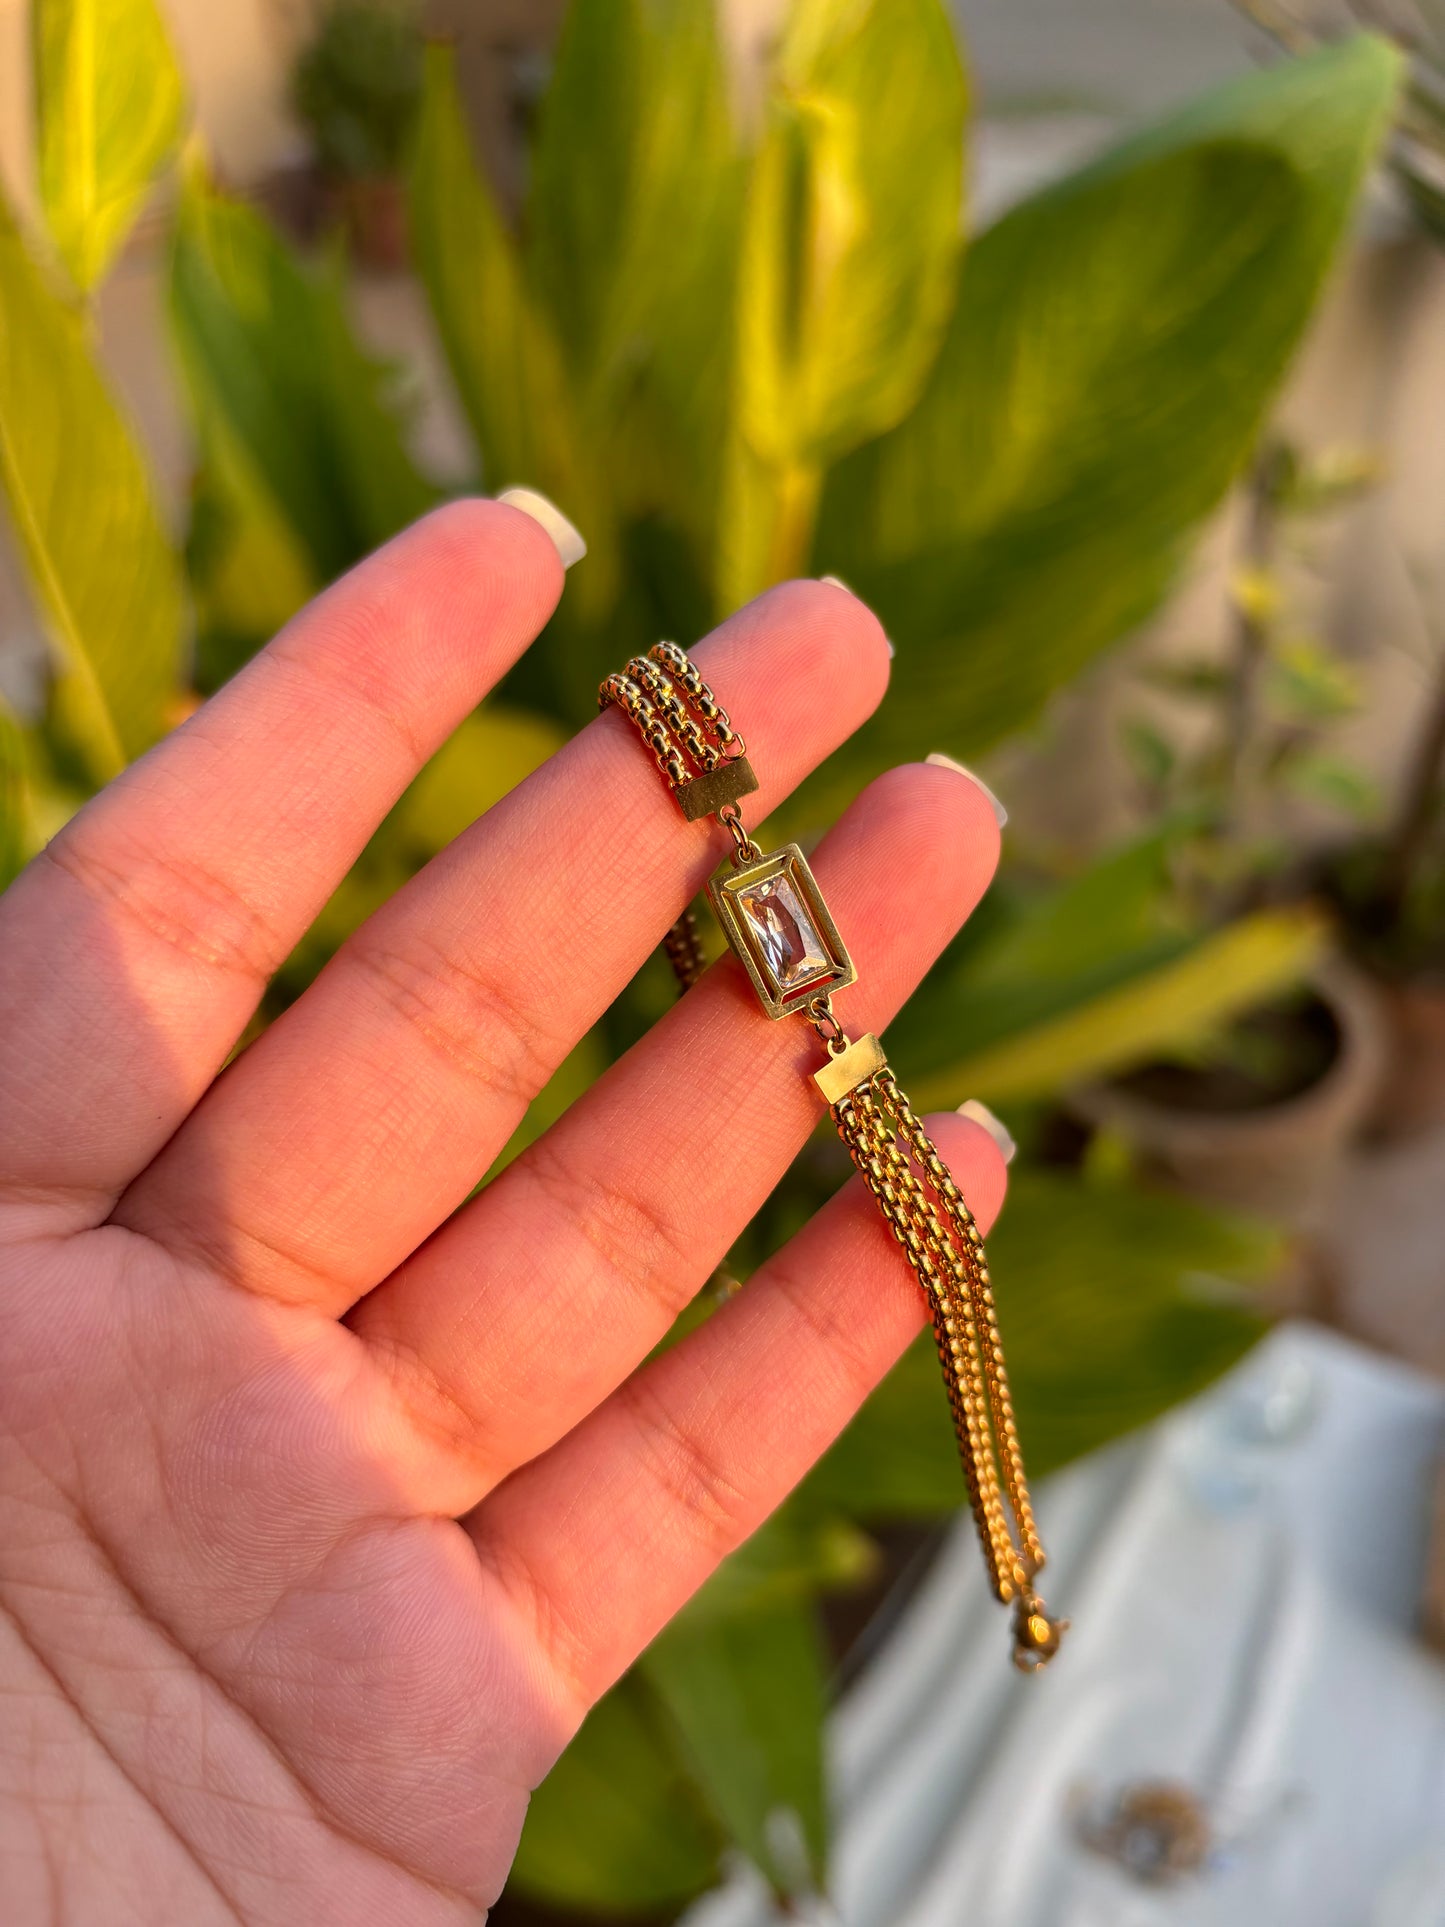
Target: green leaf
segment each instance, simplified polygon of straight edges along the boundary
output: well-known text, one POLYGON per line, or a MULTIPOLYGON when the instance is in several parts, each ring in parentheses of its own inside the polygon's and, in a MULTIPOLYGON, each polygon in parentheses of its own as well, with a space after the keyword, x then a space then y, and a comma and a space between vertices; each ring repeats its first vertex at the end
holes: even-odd
MULTIPOLYGON (((1144 952, 1117 960, 1107 987, 1098 988, 1086 974, 1068 984, 1049 1015, 1028 1018, 941 1070, 910 1081, 912 1100, 924 1109, 953 1105, 969 1094, 999 1104, 1047 1096, 1085 1079, 1115 1073, 1165 1048, 1190 1043, 1231 1016, 1299 983, 1322 955, 1329 935, 1325 919, 1306 906, 1257 912, 1183 948, 1144 952)), ((965 1034, 971 1030, 967 994, 955 1005, 954 1027, 965 1034)))
POLYGON ((732 604, 806 563, 824 466, 901 421, 919 396, 948 321, 960 243, 966 89, 951 23, 936 0, 803 0, 789 15, 748 193, 739 272, 735 390, 736 434, 722 534, 724 599, 732 604))
POLYGON ((456 82, 454 55, 449 47, 432 45, 426 51, 423 102, 410 179, 411 228, 415 258, 458 393, 477 440, 489 490, 519 483, 542 490, 585 532, 589 545, 588 570, 578 572, 585 594, 602 594, 598 576, 608 572, 602 501, 579 452, 573 402, 554 328, 524 280, 517 249, 475 160, 456 82))
POLYGON ((259 212, 214 190, 195 164, 186 173, 171 262, 171 314, 177 350, 197 423, 202 454, 220 491, 242 469, 245 482, 232 481, 227 500, 253 489, 265 492, 294 538, 315 581, 328 582, 435 503, 438 493, 412 466, 389 388, 389 373, 363 352, 349 326, 337 262, 317 270, 297 259, 259 212))
POLYGON ((185 614, 181 575, 157 506, 149 474, 129 429, 92 358, 84 322, 54 290, 28 254, 8 209, 0 203, 0 490, 7 501, 20 555, 53 644, 56 662, 52 724, 96 784, 106 780, 163 734, 180 667, 185 614))
MULTIPOLYGON (((1031 1475, 1037 1477, 1148 1422, 1228 1369, 1261 1334, 1262 1322, 1220 1287, 1265 1278, 1281 1253, 1278 1233, 1173 1196, 1025 1170, 1011 1179, 1008 1207, 990 1239, 990 1265, 1020 1430, 1031 1475)), ((965 1498, 951 1424, 931 1340, 923 1335, 804 1484, 808 1499, 864 1518, 929 1515, 954 1509, 965 1498)))
POLYGON ((610 487, 628 514, 657 513, 683 524, 701 560, 712 544, 732 349, 731 330, 719 322, 731 312, 744 178, 743 156, 732 122, 714 7, 691 0, 578 0, 569 8, 540 122, 527 209, 527 273, 562 343, 587 435, 608 446, 610 487))
POLYGON ((1187 540, 1224 492, 1254 444, 1263 411, 1299 338, 1391 109, 1400 60, 1384 42, 1365 37, 1235 83, 1012 210, 969 250, 952 324, 918 408, 894 431, 838 466, 824 504, 814 566, 835 569, 876 606, 898 649, 889 699, 865 741, 878 763, 925 741, 969 755, 1027 722, 1052 691, 1151 613, 1173 580, 1187 540))
POLYGON ((28 861, 33 845, 27 751, 24 731, 19 719, 5 702, 0 698, 0 890, 6 888, 28 861))
POLYGON ((825 1663, 820 1633, 811 1603, 799 1600, 746 1614, 696 1621, 684 1615, 661 1634, 639 1661, 639 1675, 657 1696, 673 1728, 679 1755, 720 1825, 785 1896, 825 1885, 826 1829, 822 1733, 825 1704, 825 1663), (799 1853, 787 1851, 795 1837, 799 1853))
POLYGON ((1292 792, 1359 822, 1369 822, 1380 815, 1382 801, 1379 788, 1368 774, 1342 758, 1319 751, 1304 751, 1290 757, 1281 773, 1281 779, 1292 792))
POLYGON ((87 294, 101 279, 132 226, 153 178, 173 153, 180 136, 185 108, 184 85, 161 13, 153 0, 33 0, 32 29, 40 198, 53 241, 77 288, 87 294))
POLYGON ((702 1808, 664 1732, 653 1696, 630 1675, 594 1707, 571 1744, 533 1796, 507 1890, 551 1904, 583 1908, 592 1913, 631 1913, 679 1906, 710 1885, 717 1876, 721 1835, 702 1808))
POLYGON ((871 1541, 846 1521, 829 1516, 820 1518, 784 1505, 740 1547, 728 1556, 681 1611, 680 1619, 699 1627, 721 1619, 765 1613, 810 1599, 819 1592, 846 1589, 867 1580, 877 1566, 878 1552, 871 1541))
POLYGON ((395 808, 396 843, 417 865, 460 835, 473 821, 513 789, 566 743, 566 734, 552 720, 500 702, 490 702, 469 716, 423 769, 395 808))
POLYGON ((1307 636, 1297 636, 1276 646, 1269 660, 1268 691, 1271 706, 1286 718, 1306 725, 1337 721, 1359 711, 1362 700, 1361 679, 1356 669, 1321 643, 1307 636))

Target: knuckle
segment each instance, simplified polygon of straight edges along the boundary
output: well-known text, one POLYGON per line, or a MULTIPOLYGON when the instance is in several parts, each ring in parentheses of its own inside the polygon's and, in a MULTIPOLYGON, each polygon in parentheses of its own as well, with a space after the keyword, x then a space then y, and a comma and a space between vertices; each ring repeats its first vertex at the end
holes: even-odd
POLYGON ((590 1259, 632 1292, 650 1299, 668 1324, 691 1300, 701 1279, 695 1229, 689 1230, 667 1204, 652 1201, 628 1184, 609 1179, 584 1164, 569 1162, 566 1151, 548 1134, 538 1139, 507 1175, 541 1190, 547 1203, 586 1244, 590 1259))
POLYGON ((66 830, 45 847, 44 859, 75 883, 101 908, 134 924, 158 942, 217 969, 264 983, 284 959, 288 946, 268 917, 225 877, 185 852, 143 848, 127 840, 91 838, 79 830, 66 830))
POLYGON ((547 1081, 567 1046, 539 1025, 522 1003, 485 972, 462 961, 437 944, 413 933, 404 945, 354 939, 349 953, 351 966, 360 972, 385 1006, 467 1076, 524 1108, 547 1081))
POLYGON ((709 1448, 703 1426, 678 1415, 668 1404, 646 1370, 625 1381, 616 1395, 632 1423, 643 1472, 691 1525, 694 1535, 705 1548, 728 1548, 740 1537, 755 1508, 747 1493, 735 1482, 722 1455, 709 1448))

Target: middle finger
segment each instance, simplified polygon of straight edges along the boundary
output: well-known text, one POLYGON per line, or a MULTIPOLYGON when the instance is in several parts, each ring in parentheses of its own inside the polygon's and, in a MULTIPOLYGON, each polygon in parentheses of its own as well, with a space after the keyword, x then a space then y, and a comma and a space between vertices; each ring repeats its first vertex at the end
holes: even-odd
MULTIPOLYGON (((608 712, 436 858, 348 941, 306 994, 230 1067, 159 1158, 122 1198, 115 1219, 248 1288, 338 1315, 415 1250, 482 1176, 543 1084, 632 976, 717 860, 710 824, 684 824, 627 722, 608 712)), ((799 581, 771 591, 732 618, 694 652, 747 740, 762 779, 759 812, 773 806, 872 712, 887 682, 887 641, 867 608, 841 588, 799 581)))

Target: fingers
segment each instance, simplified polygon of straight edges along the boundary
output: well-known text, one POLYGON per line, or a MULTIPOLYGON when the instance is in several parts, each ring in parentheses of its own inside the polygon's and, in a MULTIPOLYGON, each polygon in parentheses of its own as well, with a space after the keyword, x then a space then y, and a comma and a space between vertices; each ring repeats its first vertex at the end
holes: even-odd
MULTIPOLYGON (((585 1708, 608 1687, 729 1552, 757 1528, 834 1439, 926 1320, 924 1297, 868 1194, 857 1177, 705 1325, 645 1367, 551 1451, 517 1473, 467 1523, 480 1553, 536 1631, 564 1688, 585 1708)), ((1003 1200, 1006 1173, 999 1149, 984 1128, 958 1116, 928 1119, 929 1127, 982 1228, 991 1227, 1003 1200)))
MULTIPOLYGON (((552 1444, 606 1397, 661 1337, 768 1195, 822 1116, 813 1076, 822 1054, 805 1023, 764 1020, 739 967, 730 957, 715 967, 643 1041, 404 1268, 356 1309, 351 1322, 394 1378, 395 1394, 420 1441, 411 1470, 416 1503, 451 1512, 466 1510, 512 1470, 552 1444)), ((983 893, 998 855, 998 827, 983 792, 956 771, 916 765, 892 771, 869 787, 815 853, 814 873, 859 970, 859 982, 838 998, 838 1016, 854 1034, 883 1027, 983 893)))
POLYGON ((26 1219, 63 1229, 103 1219, 117 1191, 152 1158, 212 1079, 253 1011, 261 991, 411 777, 528 644, 557 601, 563 575, 555 546, 530 517, 500 504, 472 501, 443 508, 398 538, 313 603, 234 681, 81 812, 0 902, 0 1199, 31 1207, 26 1219))
MULTIPOLYGON (((607 712, 430 864, 347 944, 307 994, 236 1063, 118 1210, 119 1220, 257 1290, 339 1313, 407 1257, 472 1189, 552 1071, 626 984, 719 859, 716 825, 686 823, 629 723, 607 712)), ((725 624, 696 654, 745 736, 763 784, 757 811, 774 804, 868 716, 887 683, 887 646, 875 619, 851 595, 816 583, 780 587, 725 624)))

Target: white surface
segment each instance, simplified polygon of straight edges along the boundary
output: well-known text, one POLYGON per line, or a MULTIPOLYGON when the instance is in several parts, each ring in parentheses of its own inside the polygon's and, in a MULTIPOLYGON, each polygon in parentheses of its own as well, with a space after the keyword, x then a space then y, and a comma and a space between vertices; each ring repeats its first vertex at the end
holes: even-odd
MULTIPOLYGON (((986 1597, 970 1524, 961 1519, 929 1578, 831 1724, 830 1743, 836 1802, 833 1903, 846 1927, 1124 1927, 1153 1922, 1209 1927, 1268 1921, 1287 1927, 1440 1927, 1445 1921, 1445 1668, 1410 1635, 1422 1570, 1426 1492, 1445 1429, 1445 1389, 1309 1326, 1282 1328, 1207 1399, 1046 1484, 1039 1513, 1053 1556, 1047 1598, 1075 1620, 1060 1661, 1040 1679, 1019 1678, 1008 1665, 1006 1619, 986 1597), (1207 1799, 1226 1850, 1209 1877, 1165 1890, 1141 1888, 1077 1845, 1071 1813, 1082 1792, 1105 1793, 1132 1779, 1181 1780, 1207 1799), (1279 1420, 1277 1437, 1260 1436, 1262 1410, 1279 1420)), ((743 1874, 688 1915, 690 1927, 760 1927, 776 1918, 753 1877, 743 1874)))

